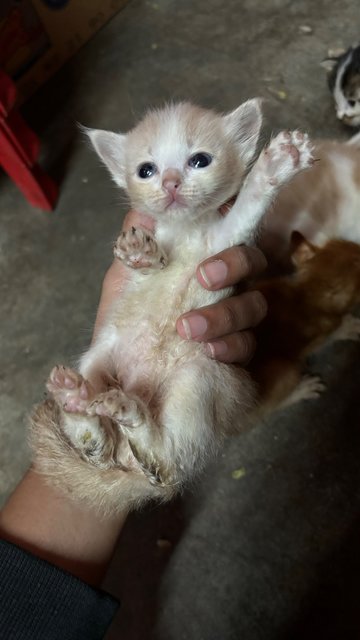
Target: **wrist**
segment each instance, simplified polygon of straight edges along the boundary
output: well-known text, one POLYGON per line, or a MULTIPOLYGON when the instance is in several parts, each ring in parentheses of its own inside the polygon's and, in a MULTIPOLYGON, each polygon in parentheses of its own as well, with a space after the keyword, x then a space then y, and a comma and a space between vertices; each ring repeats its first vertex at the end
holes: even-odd
POLYGON ((103 518, 95 511, 75 503, 56 488, 48 485, 45 477, 30 468, 10 498, 0 514, 0 530, 3 538, 54 564, 91 584, 96 585, 100 583, 110 560, 120 531, 126 519, 126 513, 119 513, 110 518, 103 518))

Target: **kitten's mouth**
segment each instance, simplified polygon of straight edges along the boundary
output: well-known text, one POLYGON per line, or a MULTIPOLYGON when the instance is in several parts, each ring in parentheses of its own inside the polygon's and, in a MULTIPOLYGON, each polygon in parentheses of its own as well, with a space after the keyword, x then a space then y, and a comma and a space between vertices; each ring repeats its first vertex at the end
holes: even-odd
MULTIPOLYGON (((184 197, 177 193, 175 197, 171 196, 165 205, 165 210, 172 210, 178 208, 186 207, 187 203, 184 197)), ((225 217, 230 210, 233 206, 237 198, 237 194, 235 194, 221 205, 218 209, 219 214, 224 217, 225 217)))
POLYGON ((176 194, 176 196, 170 196, 166 203, 165 208, 167 210, 172 209, 181 208, 187 205, 187 204, 185 200, 180 194, 176 194))

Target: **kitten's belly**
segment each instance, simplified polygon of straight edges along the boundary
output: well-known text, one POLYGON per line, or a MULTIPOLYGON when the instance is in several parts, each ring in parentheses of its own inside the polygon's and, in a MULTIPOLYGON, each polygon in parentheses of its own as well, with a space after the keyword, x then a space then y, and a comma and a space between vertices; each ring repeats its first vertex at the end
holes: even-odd
POLYGON ((174 368, 204 353, 203 347, 200 343, 184 340, 176 333, 176 322, 180 315, 187 311, 201 307, 221 299, 230 293, 230 289, 214 292, 209 292, 201 286, 193 275, 196 268, 180 269, 174 265, 170 265, 163 271, 145 276, 122 297, 118 308, 114 311, 108 331, 113 333, 113 340, 115 344, 112 355, 112 361, 118 377, 124 389, 133 391, 140 384, 145 388, 160 384, 174 368))

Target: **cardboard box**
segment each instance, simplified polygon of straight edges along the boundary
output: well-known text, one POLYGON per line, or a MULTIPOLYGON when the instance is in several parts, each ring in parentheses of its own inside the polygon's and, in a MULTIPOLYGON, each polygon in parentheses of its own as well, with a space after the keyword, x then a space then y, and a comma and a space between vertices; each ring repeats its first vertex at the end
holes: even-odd
POLYGON ((0 66, 16 81, 18 92, 18 103, 27 98, 52 75, 93 35, 126 4, 128 0, 1 0, 0 15, 0 66))

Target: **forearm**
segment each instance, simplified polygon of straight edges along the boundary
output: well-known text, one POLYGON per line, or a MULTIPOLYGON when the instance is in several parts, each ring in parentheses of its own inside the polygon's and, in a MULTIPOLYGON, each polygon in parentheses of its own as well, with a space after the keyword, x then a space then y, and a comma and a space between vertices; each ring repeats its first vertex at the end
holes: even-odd
POLYGON ((92 585, 99 585, 110 561, 120 531, 126 519, 126 513, 118 513, 110 518, 106 518, 60 494, 55 488, 48 486, 44 477, 30 469, 15 490, 0 514, 0 532, 3 538, 64 569, 92 585))

